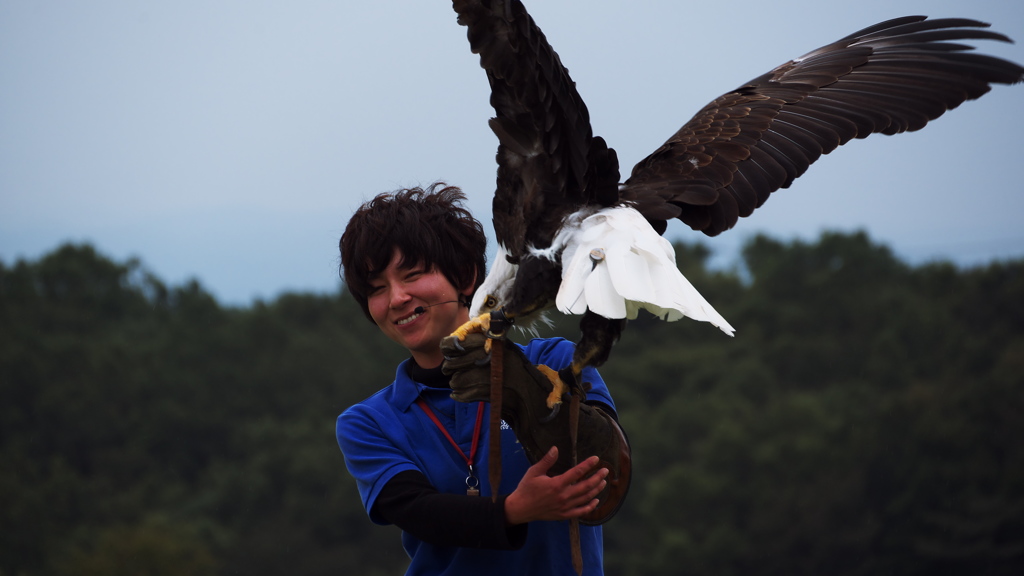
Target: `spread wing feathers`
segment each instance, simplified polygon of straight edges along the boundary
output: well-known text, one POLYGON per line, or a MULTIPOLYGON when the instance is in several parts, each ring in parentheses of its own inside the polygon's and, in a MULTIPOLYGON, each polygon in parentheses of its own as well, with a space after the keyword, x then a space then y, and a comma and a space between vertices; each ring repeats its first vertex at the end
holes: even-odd
POLYGON ((964 40, 1010 41, 1006 36, 985 30, 988 24, 966 19, 935 19, 913 16, 883 22, 811 52, 749 82, 709 103, 656 151, 636 165, 621 192, 623 199, 631 200, 660 233, 666 228, 665 220, 673 217, 712 237, 730 228, 763 204, 774 190, 787 187, 821 156, 854 139, 876 133, 891 134, 917 130, 957 105, 985 94, 993 83, 1013 84, 1024 80, 1024 68, 1009 61, 969 52, 974 48, 957 42, 964 40))
POLYGON ((555 241, 554 246, 561 246, 562 280, 555 303, 562 313, 583 315, 588 309, 602 317, 635 319, 639 310, 643 308, 661 319, 673 321, 684 317, 709 322, 731 336, 735 330, 697 291, 677 268, 673 246, 651 227, 640 213, 629 207, 618 207, 599 211, 580 220, 578 226, 563 227, 555 241))
POLYGON ((1010 84, 1024 80, 1024 68, 1006 60, 974 53, 964 40, 1010 41, 1006 36, 986 30, 988 24, 966 19, 900 18, 874 25, 784 64, 709 103, 664 144, 635 166, 629 179, 620 185, 616 153, 592 133, 587 109, 565 68, 519 0, 453 0, 453 6, 488 79, 495 116, 489 125, 499 139, 497 185, 493 203, 494 226, 503 265, 493 263, 472 310, 501 307, 509 318, 526 318, 554 304, 571 313, 585 313, 581 325, 590 355, 573 364, 602 361, 624 322, 643 308, 669 320, 686 316, 710 322, 728 333, 733 330, 675 269, 671 247, 659 237, 672 217, 714 237, 762 205, 773 191, 788 186, 816 160, 854 138, 916 130, 967 100, 978 98, 997 83, 1010 84), (637 213, 651 226, 633 227, 637 213))
POLYGON ((607 148, 602 139, 593 137, 587 109, 559 58, 520 2, 453 0, 459 23, 467 27, 471 50, 479 56, 491 88, 491 102, 496 114, 489 124, 499 140, 497 186, 493 203, 493 214, 496 239, 507 249, 509 258, 516 263, 528 247, 548 248, 563 218, 585 204, 613 205, 618 202, 619 170, 614 151, 607 148))

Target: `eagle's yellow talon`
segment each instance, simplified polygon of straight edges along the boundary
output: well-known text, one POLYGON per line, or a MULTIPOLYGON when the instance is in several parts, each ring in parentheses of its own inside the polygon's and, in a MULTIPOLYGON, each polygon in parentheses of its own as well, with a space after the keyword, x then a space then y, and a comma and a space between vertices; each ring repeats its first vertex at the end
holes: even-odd
MULTIPOLYGON (((468 334, 476 332, 486 333, 490 328, 490 313, 485 313, 471 319, 456 329, 451 335, 456 337, 460 341, 465 339, 468 334)), ((489 351, 490 342, 488 339, 485 350, 489 351)))
POLYGON ((558 376, 558 372, 545 365, 538 365, 537 369, 543 373, 551 382, 554 387, 547 397, 546 404, 548 409, 554 409, 556 405, 561 404, 563 395, 568 392, 568 388, 558 376))

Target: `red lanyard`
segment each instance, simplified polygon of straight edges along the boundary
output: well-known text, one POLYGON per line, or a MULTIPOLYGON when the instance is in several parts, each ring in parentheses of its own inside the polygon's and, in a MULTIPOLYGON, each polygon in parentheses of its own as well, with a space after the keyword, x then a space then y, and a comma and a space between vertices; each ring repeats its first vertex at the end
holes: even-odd
POLYGON ((421 396, 416 401, 417 405, 423 410, 466 462, 469 470, 469 475, 466 479, 467 489, 467 495, 479 495, 479 482, 475 476, 474 463, 480 435, 482 428, 484 402, 479 402, 473 436, 469 454, 467 456, 454 440, 433 411, 421 396))

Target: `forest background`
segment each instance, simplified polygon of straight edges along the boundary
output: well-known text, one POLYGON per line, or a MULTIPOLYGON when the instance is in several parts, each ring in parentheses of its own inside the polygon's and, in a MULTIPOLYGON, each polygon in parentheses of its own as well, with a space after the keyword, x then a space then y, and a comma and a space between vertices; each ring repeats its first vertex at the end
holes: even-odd
MULTIPOLYGON (((783 242, 759 235, 748 242, 736 270, 710 270, 701 244, 676 245, 681 270, 738 330, 730 339, 705 323, 633 321, 602 372, 609 383, 634 451, 634 482, 624 509, 605 528, 608 575, 1014 575, 1024 574, 1024 259, 965 269, 941 262, 910 266, 862 233, 826 233, 814 242, 783 242)), ((114 262, 87 245, 65 245, 36 261, 0 262, 0 576, 249 575, 401 574, 406 564, 397 529, 369 523, 334 438, 334 420, 341 411, 389 383, 404 352, 381 335, 346 294, 288 294, 243 308, 221 306, 197 281, 169 287, 137 261, 114 262)), ((559 320, 551 333, 575 338, 574 320, 559 320)))

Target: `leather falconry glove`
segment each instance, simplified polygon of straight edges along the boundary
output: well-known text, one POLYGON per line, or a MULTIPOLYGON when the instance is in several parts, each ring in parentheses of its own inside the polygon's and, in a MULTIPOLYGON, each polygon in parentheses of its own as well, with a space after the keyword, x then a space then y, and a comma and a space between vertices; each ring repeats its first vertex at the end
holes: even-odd
MULTIPOLYGON (((573 449, 570 433, 570 408, 564 404, 552 419, 546 400, 553 387, 551 380, 528 360, 520 348, 506 339, 493 340, 492 346, 503 346, 503 394, 501 417, 513 430, 531 464, 536 463, 554 446, 558 447, 558 460, 548 472, 551 477, 571 469, 573 449)), ((606 487, 598 496, 600 503, 596 509, 579 520, 585 524, 600 524, 610 519, 619 509, 628 491, 631 475, 631 457, 627 439, 616 421, 599 407, 580 403, 577 432, 576 452, 580 461, 596 454, 601 461, 595 470, 605 467, 609 470, 606 487)), ((471 333, 460 341, 455 336, 442 339, 441 348, 446 358, 442 367, 443 373, 451 375, 452 398, 461 402, 490 401, 490 355, 483 347, 488 338, 482 333, 471 333)))

